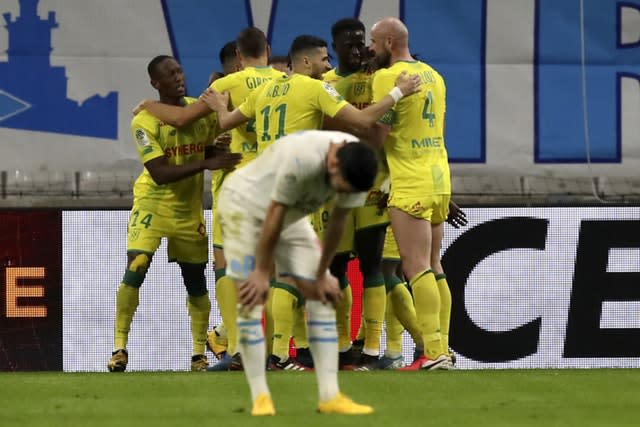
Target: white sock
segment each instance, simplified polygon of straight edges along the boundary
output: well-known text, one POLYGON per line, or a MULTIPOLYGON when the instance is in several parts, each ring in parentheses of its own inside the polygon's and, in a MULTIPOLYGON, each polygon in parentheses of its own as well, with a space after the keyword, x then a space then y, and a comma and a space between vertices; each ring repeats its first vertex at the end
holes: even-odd
POLYGON ((325 305, 317 301, 307 301, 306 306, 308 314, 308 340, 314 363, 314 367, 317 379, 320 401, 323 402, 334 398, 339 391, 337 376, 338 366, 338 348, 335 311, 334 307, 329 304, 325 305))
POLYGON ((266 381, 265 368, 265 346, 264 335, 261 322, 262 317, 263 305, 259 305, 250 310, 239 306, 237 322, 238 330, 238 349, 241 355, 244 372, 250 388, 252 399, 253 402, 258 395, 265 393, 270 394, 266 381))

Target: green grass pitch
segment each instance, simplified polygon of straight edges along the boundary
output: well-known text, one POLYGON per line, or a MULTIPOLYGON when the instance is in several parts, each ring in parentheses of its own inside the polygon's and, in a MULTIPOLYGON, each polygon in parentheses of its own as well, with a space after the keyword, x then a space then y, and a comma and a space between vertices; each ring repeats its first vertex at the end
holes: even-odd
POLYGON ((316 414, 317 392, 314 373, 277 372, 267 374, 277 412, 275 417, 251 417, 248 387, 242 373, 143 372, 118 374, 98 373, 0 373, 0 426, 137 426, 209 426, 213 427, 258 426, 352 426, 434 426, 569 426, 640 426, 640 370, 616 369, 588 370, 490 370, 435 372, 340 372, 341 389, 357 401, 373 405, 377 412, 368 416, 345 416, 316 414))

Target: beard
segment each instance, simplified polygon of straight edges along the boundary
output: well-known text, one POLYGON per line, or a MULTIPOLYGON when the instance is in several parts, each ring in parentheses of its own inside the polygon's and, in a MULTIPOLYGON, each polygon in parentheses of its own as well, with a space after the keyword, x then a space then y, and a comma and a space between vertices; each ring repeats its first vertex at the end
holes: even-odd
POLYGON ((374 57, 374 61, 378 69, 379 68, 387 68, 391 65, 390 62, 391 56, 390 52, 386 51, 382 52, 383 53, 378 54, 374 57))

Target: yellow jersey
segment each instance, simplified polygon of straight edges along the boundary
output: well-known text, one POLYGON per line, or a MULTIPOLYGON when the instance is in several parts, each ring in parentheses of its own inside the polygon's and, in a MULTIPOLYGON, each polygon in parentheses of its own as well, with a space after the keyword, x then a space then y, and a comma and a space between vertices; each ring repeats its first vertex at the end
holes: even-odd
POLYGON ((253 91, 239 109, 245 117, 255 118, 255 124, 259 154, 269 145, 282 136, 304 130, 320 129, 322 125, 323 114, 334 116, 349 103, 328 83, 300 74, 294 74, 275 79, 262 86, 259 91, 253 91))
MULTIPOLYGON (((285 75, 281 72, 276 70, 269 66, 263 67, 246 67, 242 70, 219 79, 212 83, 210 87, 220 93, 229 92, 231 106, 234 109, 241 105, 247 98, 251 92, 258 88, 265 83, 273 79, 285 75)), ((230 150, 235 153, 241 153, 243 157, 241 161, 236 167, 236 169, 244 165, 255 158, 257 149, 255 127, 255 120, 251 118, 248 122, 231 130, 231 139, 230 150)))
POLYGON ((371 104, 372 96, 372 85, 371 81, 372 75, 364 71, 359 71, 351 73, 340 73, 334 68, 323 75, 323 80, 333 86, 339 94, 343 96, 346 100, 357 108, 362 110, 371 104))
MULTIPOLYGON (((134 117, 131 123, 131 130, 136 146, 137 151, 143 164, 158 157, 165 156, 170 164, 181 165, 191 162, 204 159, 205 155, 205 147, 213 144, 218 127, 215 113, 206 116, 185 127, 178 129, 164 123, 146 111, 142 111, 134 117)), ((177 218, 190 218, 201 215, 202 209, 203 173, 199 173, 172 183, 157 185, 145 167, 133 186, 134 205, 162 216, 177 218)), ((196 101, 196 99, 185 97, 183 101, 185 105, 196 101)))
POLYGON ((378 102, 392 89, 399 74, 404 71, 410 74, 419 74, 422 84, 419 92, 402 99, 379 121, 391 126, 390 132, 384 143, 384 148, 390 172, 391 182, 391 190, 396 197, 413 197, 417 195, 440 194, 451 194, 450 172, 444 138, 444 125, 446 89, 443 77, 430 66, 420 61, 400 61, 385 69, 378 70, 373 77, 373 103, 378 102))

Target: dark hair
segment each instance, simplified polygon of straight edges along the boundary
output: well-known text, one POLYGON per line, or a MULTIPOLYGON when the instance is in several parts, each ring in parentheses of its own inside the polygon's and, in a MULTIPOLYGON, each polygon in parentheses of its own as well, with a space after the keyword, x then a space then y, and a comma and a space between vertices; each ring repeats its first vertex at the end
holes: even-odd
POLYGON ((236 58, 236 41, 230 41, 221 48, 219 52, 219 60, 221 65, 223 65, 227 62, 236 58))
POLYGON ((244 56, 254 58, 258 58, 266 52, 267 44, 267 39, 263 31, 255 27, 248 27, 240 32, 236 40, 238 51, 244 56))
POLYGON ((271 56, 268 61, 269 64, 278 63, 284 63, 289 64, 290 62, 289 57, 284 55, 273 55, 275 56, 271 56))
POLYGON ((157 77, 157 67, 163 62, 168 59, 174 59, 174 57, 167 55, 159 55, 155 57, 154 57, 149 63, 147 67, 148 74, 151 79, 156 79, 157 77))
POLYGON ((289 57, 293 60, 295 56, 299 55, 301 53, 311 49, 318 48, 327 47, 326 41, 318 37, 311 35, 300 35, 294 39, 291 45, 289 53, 289 57))
POLYGON ((344 179, 353 186, 355 190, 362 192, 371 189, 374 183, 378 167, 378 161, 376 153, 368 144, 360 141, 361 142, 351 142, 344 145, 337 150, 336 154, 338 161, 339 170, 344 179))
POLYGON ((359 20, 354 18, 344 18, 334 23, 331 28, 331 32, 333 40, 343 33, 347 32, 351 32, 360 31, 365 32, 365 27, 363 23, 359 20))

